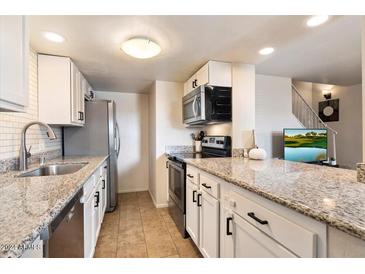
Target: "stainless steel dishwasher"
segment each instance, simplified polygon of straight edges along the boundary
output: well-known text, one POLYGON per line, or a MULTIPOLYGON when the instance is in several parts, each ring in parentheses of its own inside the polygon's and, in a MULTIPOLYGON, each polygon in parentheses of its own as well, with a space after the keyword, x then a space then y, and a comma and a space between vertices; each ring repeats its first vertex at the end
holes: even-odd
POLYGON ((84 219, 83 204, 79 201, 83 193, 82 188, 64 208, 60 213, 41 234, 41 238, 44 243, 44 257, 55 258, 80 258, 84 257, 84 219))

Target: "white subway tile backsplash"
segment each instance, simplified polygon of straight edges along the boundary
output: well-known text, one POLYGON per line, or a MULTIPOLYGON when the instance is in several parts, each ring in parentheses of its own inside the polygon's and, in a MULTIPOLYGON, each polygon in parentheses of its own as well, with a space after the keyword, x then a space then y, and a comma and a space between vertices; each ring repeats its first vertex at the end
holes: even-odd
MULTIPOLYGON (((0 112, 0 160, 18 157, 19 156, 20 136, 22 127, 27 123, 31 121, 38 120, 38 94, 37 71, 37 54, 32 50, 30 51, 29 66, 29 104, 25 113, 10 113, 0 112)), ((38 153, 42 151, 61 150, 62 144, 62 139, 61 128, 57 127, 53 128, 57 136, 57 140, 48 140, 45 130, 35 125, 28 129, 27 134, 27 147, 32 146, 31 153, 38 153)))

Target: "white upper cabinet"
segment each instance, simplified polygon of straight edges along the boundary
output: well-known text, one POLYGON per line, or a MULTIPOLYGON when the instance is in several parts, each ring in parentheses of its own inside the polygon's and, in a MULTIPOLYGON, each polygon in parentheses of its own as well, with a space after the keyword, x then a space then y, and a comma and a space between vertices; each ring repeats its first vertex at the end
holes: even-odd
POLYGON ((0 16, 0 111, 9 111, 24 112, 25 108, 28 104, 28 69, 29 47, 29 38, 27 21, 25 16, 0 16))
POLYGON ((215 61, 209 61, 193 75, 184 83, 184 95, 185 95, 196 88, 202 85, 208 84, 213 86, 230 87, 232 86, 231 65, 230 63, 221 62, 215 61))
POLYGON ((89 85, 84 77, 69 57, 54 56, 39 54, 38 57, 38 78, 39 100, 39 119, 49 124, 69 126, 82 126, 85 122, 85 107, 84 96, 89 85))

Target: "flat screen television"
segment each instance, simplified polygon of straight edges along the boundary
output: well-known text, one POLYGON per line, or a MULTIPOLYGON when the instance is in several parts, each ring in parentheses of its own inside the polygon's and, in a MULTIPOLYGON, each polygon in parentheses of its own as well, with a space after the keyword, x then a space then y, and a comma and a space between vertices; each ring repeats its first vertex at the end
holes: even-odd
POLYGON ((284 159, 292 161, 312 163, 327 160, 327 129, 284 129, 283 133, 284 139, 284 159))

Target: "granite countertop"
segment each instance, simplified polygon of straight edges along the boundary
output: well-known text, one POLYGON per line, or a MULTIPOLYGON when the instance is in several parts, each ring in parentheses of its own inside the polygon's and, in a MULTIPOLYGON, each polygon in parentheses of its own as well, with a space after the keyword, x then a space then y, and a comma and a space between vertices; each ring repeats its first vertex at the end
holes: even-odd
POLYGON ((356 171, 287 161, 276 159, 269 159, 262 161, 252 160, 240 158, 208 158, 206 159, 185 159, 187 163, 209 173, 217 176, 228 182, 258 194, 259 195, 318 220, 361 239, 365 241, 365 184, 356 182, 356 171))
MULTIPOLYGON (((53 160, 49 160, 46 164, 63 163, 80 163, 87 162, 88 164, 75 173, 65 175, 36 177, 16 177, 22 172, 14 171, 0 174, 0 257, 20 257, 23 253, 23 249, 37 238, 43 228, 47 227, 63 208, 82 187, 87 180, 104 161, 109 156, 72 156, 74 157, 57 158, 53 160)), ((37 167, 34 165, 29 171, 37 167)))

